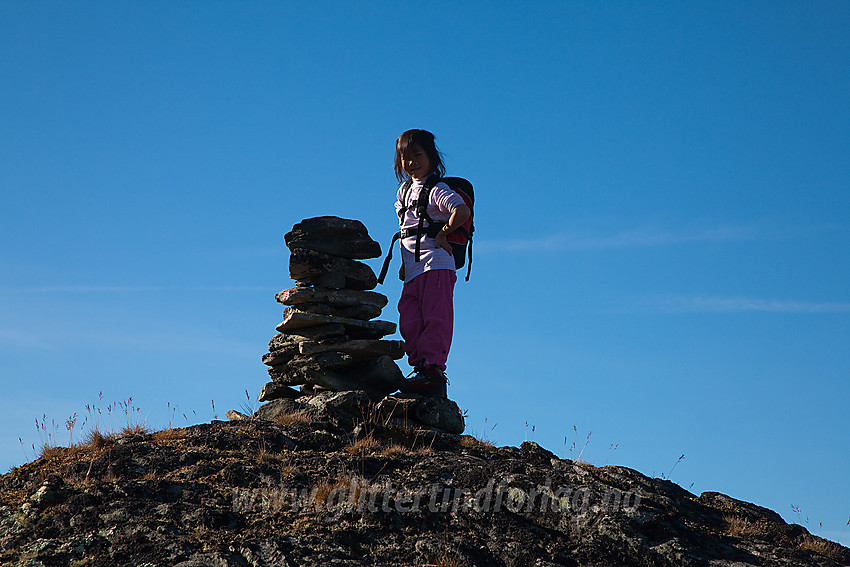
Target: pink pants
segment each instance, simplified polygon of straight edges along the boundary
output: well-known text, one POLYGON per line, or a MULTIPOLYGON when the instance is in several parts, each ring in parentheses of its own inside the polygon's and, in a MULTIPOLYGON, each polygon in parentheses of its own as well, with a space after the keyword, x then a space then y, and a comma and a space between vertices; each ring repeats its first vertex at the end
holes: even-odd
POLYGON ((440 269, 426 271, 405 284, 398 304, 399 316, 399 329, 405 344, 408 361, 411 366, 421 363, 425 366, 436 366, 442 370, 446 370, 446 363, 453 336, 453 290, 457 277, 453 270, 440 269))

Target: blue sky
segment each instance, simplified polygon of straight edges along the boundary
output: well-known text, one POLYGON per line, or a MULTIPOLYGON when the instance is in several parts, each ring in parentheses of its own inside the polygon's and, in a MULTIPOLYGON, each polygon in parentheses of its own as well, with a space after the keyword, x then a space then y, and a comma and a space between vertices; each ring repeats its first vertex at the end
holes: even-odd
MULTIPOLYGON (((506 445, 533 439, 561 456, 575 458, 590 433, 582 458, 598 465, 619 464, 674 481, 694 492, 719 491, 769 508, 823 536, 850 542, 850 445, 847 438, 850 365, 850 225, 850 77, 850 5, 845 2, 651 3, 567 2, 292 3, 272 2, 7 2, 0 5, 0 397, 0 470, 28 461, 41 439, 34 420, 56 420, 63 441, 67 416, 130 397, 150 427, 202 422, 245 404, 268 379, 260 359, 283 313, 273 295, 290 284, 282 235, 302 218, 329 214, 362 220, 385 248, 394 227, 393 140, 404 130, 418 126, 435 132, 450 174, 468 177, 476 186, 477 237, 472 281, 456 286, 456 338, 449 362, 450 394, 468 414, 468 430, 506 445)), ((399 281, 379 288, 392 300, 382 318, 395 321, 399 281)), ((108 418, 120 427, 123 413, 108 418)))

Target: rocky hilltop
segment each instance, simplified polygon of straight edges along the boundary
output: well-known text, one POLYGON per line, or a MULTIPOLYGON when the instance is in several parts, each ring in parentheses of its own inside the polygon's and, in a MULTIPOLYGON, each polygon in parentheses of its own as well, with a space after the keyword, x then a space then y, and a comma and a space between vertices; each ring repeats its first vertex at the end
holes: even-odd
POLYGON ((850 550, 787 523, 772 511, 716 493, 693 494, 668 481, 650 478, 622 466, 597 467, 564 459, 529 441, 517 447, 497 447, 470 436, 448 433, 382 415, 364 392, 323 392, 307 406, 286 398, 267 403, 264 417, 159 431, 89 436, 88 442, 68 448, 48 449, 42 457, 0 477, 0 564, 7 566, 288 566, 430 565, 435 566, 822 566, 850 565, 850 550))
POLYGON ((772 511, 716 493, 693 494, 668 481, 649 478, 625 467, 599 467, 560 458, 530 441, 519 447, 500 447, 464 434, 464 418, 455 401, 440 397, 392 394, 405 384, 395 361, 404 355, 402 342, 383 339, 395 331, 395 323, 376 320, 388 299, 375 291, 376 279, 370 267, 358 260, 380 256, 380 248, 359 221, 321 216, 296 224, 284 239, 291 252, 289 268, 296 287, 280 291, 275 297, 286 309, 262 359, 271 380, 262 387, 256 412, 227 411, 228 421, 152 432, 131 423, 121 432, 90 431, 86 440, 68 447, 45 447, 39 459, 0 476, 0 566, 56 566, 305 567, 378 565, 588 567, 662 567, 829 566, 850 565, 850 550, 787 523, 772 511))

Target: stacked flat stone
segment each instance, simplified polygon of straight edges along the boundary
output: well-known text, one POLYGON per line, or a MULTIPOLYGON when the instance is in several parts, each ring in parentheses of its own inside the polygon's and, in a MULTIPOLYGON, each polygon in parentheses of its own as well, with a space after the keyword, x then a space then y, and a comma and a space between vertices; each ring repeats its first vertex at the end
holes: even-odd
POLYGON ((285 306, 283 320, 277 327, 278 334, 271 339, 268 353, 262 356, 272 380, 262 388, 259 399, 265 401, 286 397, 293 398, 326 390, 363 390, 373 399, 378 400, 397 390, 404 376, 395 361, 404 355, 402 341, 381 339, 397 330, 395 323, 376 320, 388 301, 385 295, 372 291, 378 283, 372 268, 359 260, 381 257, 380 244, 369 237, 366 227, 359 221, 330 216, 304 219, 285 235, 285 242, 290 251, 289 273, 296 287, 276 293, 276 300, 285 306))

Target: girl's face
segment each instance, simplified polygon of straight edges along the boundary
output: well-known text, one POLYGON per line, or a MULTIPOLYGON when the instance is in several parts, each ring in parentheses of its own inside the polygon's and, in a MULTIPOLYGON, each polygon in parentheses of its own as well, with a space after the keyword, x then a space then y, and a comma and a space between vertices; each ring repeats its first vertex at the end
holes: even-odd
POLYGON ((403 155, 403 167, 405 172, 413 179, 422 179, 432 172, 430 160, 422 147, 416 144, 412 144, 403 155))

